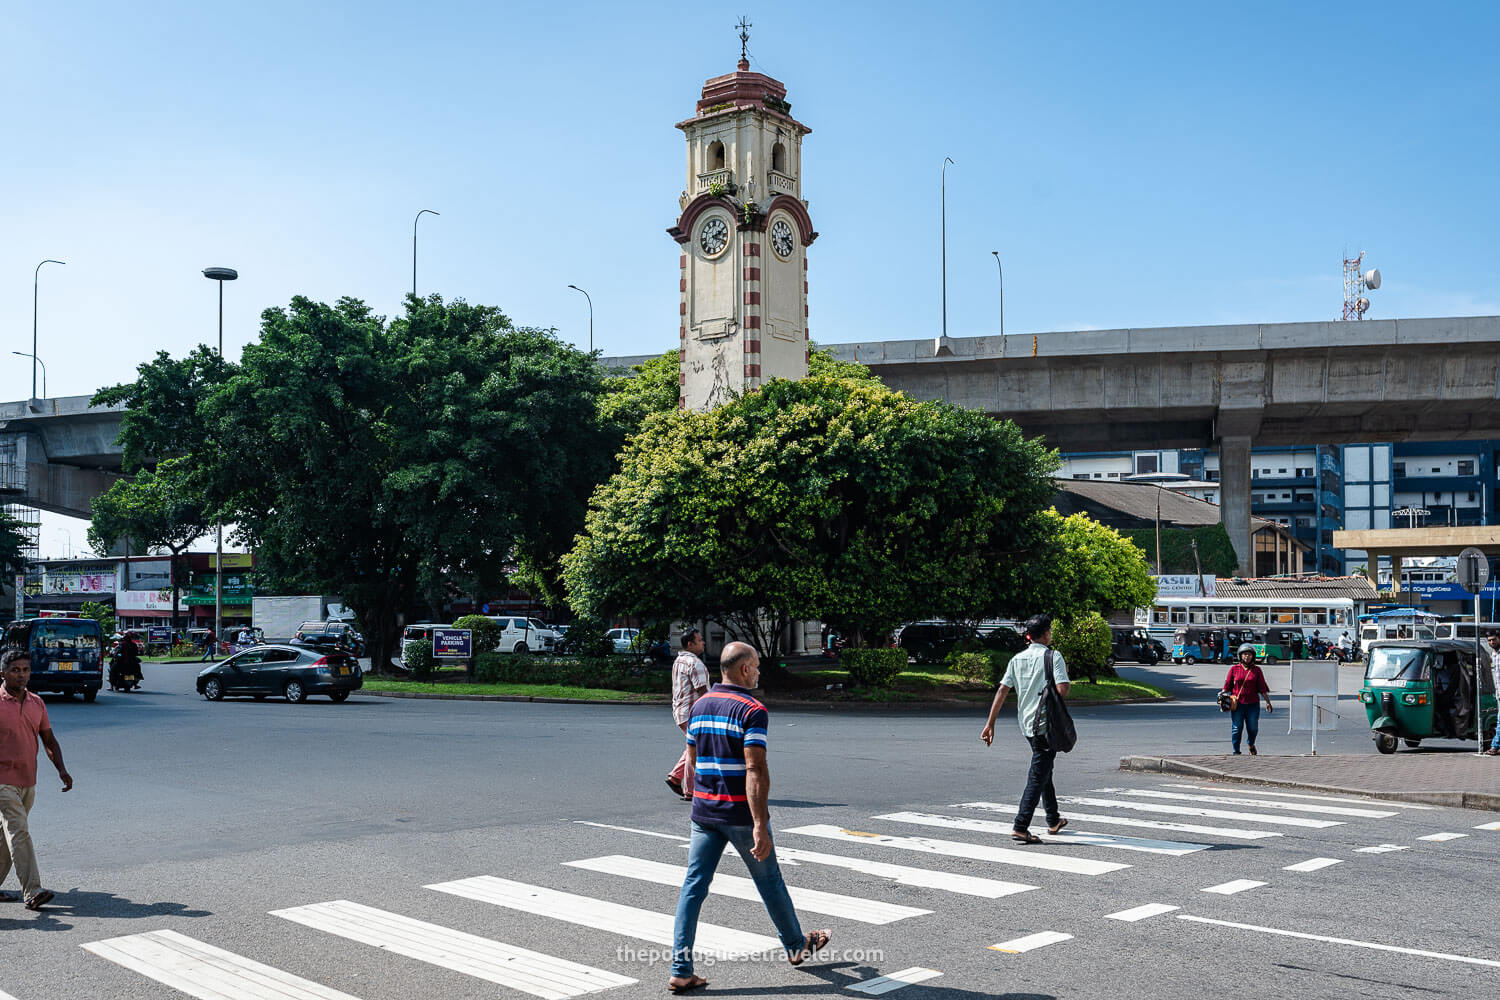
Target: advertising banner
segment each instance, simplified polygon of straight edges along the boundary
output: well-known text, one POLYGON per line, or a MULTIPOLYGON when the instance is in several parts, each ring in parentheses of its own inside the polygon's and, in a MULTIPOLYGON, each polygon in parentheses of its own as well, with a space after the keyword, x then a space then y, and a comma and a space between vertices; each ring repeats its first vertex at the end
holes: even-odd
MULTIPOLYGON (((253 557, 251 553, 223 553, 223 566, 226 570, 233 569, 249 569, 252 565, 253 557)), ((215 568, 216 555, 209 555, 208 560, 208 565, 211 570, 215 568)))
POLYGON ((116 593, 115 608, 117 613, 148 612, 170 612, 172 608, 172 594, 169 588, 158 590, 123 590, 116 593))
MULTIPOLYGON (((251 574, 243 570, 230 570, 226 569, 223 574, 224 593, 222 602, 224 606, 239 605, 250 606, 254 594, 254 588, 251 574)), ((215 605, 215 572, 194 574, 190 592, 185 603, 190 606, 215 605)))
POLYGON ((53 594, 113 594, 116 589, 116 564, 111 561, 95 562, 71 562, 64 564, 33 563, 28 572, 25 586, 26 594, 30 596, 53 594))
POLYGON ((171 588, 171 567, 169 558, 160 560, 134 561, 126 564, 126 589, 135 590, 155 590, 171 588))
POLYGON ((433 653, 434 657, 467 658, 472 655, 472 632, 468 629, 440 629, 433 629, 433 653))
POLYGON ((1158 597, 1193 597, 1197 596, 1214 597, 1216 590, 1216 577, 1207 574, 1200 578, 1195 574, 1179 574, 1156 576, 1158 597))

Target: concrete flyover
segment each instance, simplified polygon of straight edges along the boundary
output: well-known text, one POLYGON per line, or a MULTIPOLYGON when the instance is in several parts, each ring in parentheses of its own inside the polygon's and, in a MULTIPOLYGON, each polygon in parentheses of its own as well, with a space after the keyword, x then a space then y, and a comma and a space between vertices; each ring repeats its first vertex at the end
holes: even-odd
POLYGON ((1500 317, 1442 318, 1079 331, 969 338, 940 338, 824 345, 838 358, 867 364, 887 385, 921 399, 940 399, 1016 421, 1024 431, 1064 451, 1218 447, 1221 467, 1221 513, 1245 572, 1253 555, 1249 533, 1250 451, 1255 446, 1500 437, 1500 317))
POLYGON ((1392 588, 1401 590, 1403 560, 1407 557, 1436 556, 1456 556, 1469 547, 1477 548, 1491 556, 1500 555, 1500 526, 1437 526, 1421 528, 1337 530, 1333 533, 1333 547, 1363 550, 1367 553, 1366 574, 1372 585, 1379 589, 1378 564, 1381 557, 1389 557, 1392 569, 1392 588))
POLYGON ((93 407, 90 395, 0 403, 0 482, 4 482, 5 501, 85 519, 91 517, 90 501, 121 476, 122 455, 117 440, 123 407, 93 407))

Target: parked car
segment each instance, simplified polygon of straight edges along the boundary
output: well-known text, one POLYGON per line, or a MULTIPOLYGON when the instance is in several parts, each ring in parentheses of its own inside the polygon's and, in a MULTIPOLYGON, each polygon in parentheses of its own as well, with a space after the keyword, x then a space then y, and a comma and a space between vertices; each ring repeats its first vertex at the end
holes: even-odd
POLYGON ((618 654, 637 652, 637 642, 641 630, 633 628, 615 628, 607 631, 605 636, 613 643, 613 651, 618 654))
POLYGON ((909 624, 897 631, 896 644, 908 653, 909 658, 919 663, 940 663, 960 642, 967 642, 982 649, 993 649, 1018 652, 1026 647, 1025 639, 1009 627, 997 627, 985 633, 972 626, 949 622, 929 621, 909 624))
POLYGON ((319 635, 343 641, 353 651, 355 656, 362 657, 366 654, 366 645, 364 637, 347 622, 331 621, 305 621, 299 624, 293 640, 305 639, 319 635))
POLYGON ((503 630, 496 648, 500 652, 520 654, 535 652, 554 652, 559 638, 558 634, 538 619, 513 616, 488 616, 503 630))
POLYGON ((286 644, 256 646, 204 669, 196 677, 196 690, 208 700, 217 701, 228 695, 249 695, 260 701, 275 694, 283 696, 291 703, 304 702, 309 695, 326 695, 336 703, 345 701, 352 692, 362 687, 362 674, 357 660, 346 652, 324 653, 317 649, 286 644))

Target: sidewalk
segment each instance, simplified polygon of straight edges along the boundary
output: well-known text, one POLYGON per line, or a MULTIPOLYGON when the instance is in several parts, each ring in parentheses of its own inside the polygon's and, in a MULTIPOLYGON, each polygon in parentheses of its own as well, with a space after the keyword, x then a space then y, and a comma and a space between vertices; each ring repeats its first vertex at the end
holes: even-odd
POLYGON ((1450 752, 1401 752, 1394 755, 1360 754, 1318 756, 1136 755, 1122 758, 1120 769, 1174 774, 1455 807, 1500 811, 1500 759, 1457 750, 1450 752))

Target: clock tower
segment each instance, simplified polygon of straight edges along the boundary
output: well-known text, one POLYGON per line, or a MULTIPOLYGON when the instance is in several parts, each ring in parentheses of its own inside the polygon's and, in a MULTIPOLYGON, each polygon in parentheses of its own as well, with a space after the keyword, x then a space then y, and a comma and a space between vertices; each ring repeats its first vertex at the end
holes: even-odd
POLYGON ((687 150, 686 187, 679 199, 680 215, 668 232, 680 245, 680 407, 708 410, 773 378, 801 379, 807 374, 808 351, 806 250, 817 237, 801 192, 801 139, 812 130, 792 118, 783 83, 751 71, 743 48, 737 71, 705 82, 694 116, 676 125, 685 133, 687 150))

